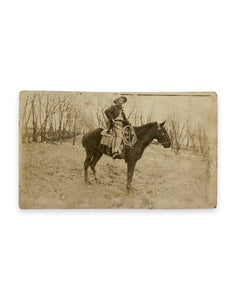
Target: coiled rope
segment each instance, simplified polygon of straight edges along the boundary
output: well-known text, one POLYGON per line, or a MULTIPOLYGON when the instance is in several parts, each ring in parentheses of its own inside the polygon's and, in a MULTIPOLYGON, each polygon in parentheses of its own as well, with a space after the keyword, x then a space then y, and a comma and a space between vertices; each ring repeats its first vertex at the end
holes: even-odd
POLYGON ((137 137, 133 127, 130 125, 128 125, 122 128, 122 132, 123 142, 126 147, 132 148, 136 142, 137 141, 137 137))

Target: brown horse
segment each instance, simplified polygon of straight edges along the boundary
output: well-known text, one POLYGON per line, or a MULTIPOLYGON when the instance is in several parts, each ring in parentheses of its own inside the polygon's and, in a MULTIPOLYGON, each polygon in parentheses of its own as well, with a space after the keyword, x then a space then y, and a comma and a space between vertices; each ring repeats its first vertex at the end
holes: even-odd
MULTIPOLYGON (((160 144, 165 148, 169 148, 171 144, 169 136, 164 126, 165 122, 161 123, 153 122, 155 123, 149 123, 138 127, 134 127, 135 132, 137 137, 137 141, 133 147, 125 150, 125 161, 127 164, 127 189, 130 189, 135 166, 137 161, 141 158, 143 153, 145 149, 153 140, 153 139, 157 139, 160 144)), ((82 140, 82 144, 86 150, 86 158, 84 164, 85 178, 85 182, 89 184, 88 175, 88 169, 90 165, 90 167, 94 175, 96 180, 97 180, 95 167, 99 159, 102 157, 103 153, 100 149, 101 133, 103 129, 99 128, 84 135, 82 140)))

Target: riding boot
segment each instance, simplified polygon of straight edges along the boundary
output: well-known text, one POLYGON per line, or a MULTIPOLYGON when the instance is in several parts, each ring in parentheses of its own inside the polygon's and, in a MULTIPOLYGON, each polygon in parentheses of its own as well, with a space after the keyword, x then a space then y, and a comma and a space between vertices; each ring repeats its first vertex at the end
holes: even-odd
POLYGON ((125 158, 125 157, 124 153, 116 152, 114 152, 112 158, 115 159, 121 159, 125 158))
POLYGON ((115 159, 119 158, 120 153, 118 152, 114 152, 112 156, 113 159, 115 159))

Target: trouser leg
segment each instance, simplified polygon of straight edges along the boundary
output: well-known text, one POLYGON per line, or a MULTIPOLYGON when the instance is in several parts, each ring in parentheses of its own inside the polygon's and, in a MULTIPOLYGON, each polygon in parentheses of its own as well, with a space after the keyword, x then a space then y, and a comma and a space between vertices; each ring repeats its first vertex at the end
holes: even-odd
POLYGON ((114 134, 115 140, 113 150, 113 152, 119 152, 122 141, 122 129, 123 125, 121 121, 116 121, 114 125, 114 134))

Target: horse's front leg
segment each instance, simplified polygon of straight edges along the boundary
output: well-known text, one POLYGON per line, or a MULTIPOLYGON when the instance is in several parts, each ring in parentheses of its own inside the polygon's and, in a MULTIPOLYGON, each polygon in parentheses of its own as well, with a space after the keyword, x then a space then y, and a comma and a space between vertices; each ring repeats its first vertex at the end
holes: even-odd
POLYGON ((130 161, 132 162, 128 162, 127 165, 127 190, 130 191, 131 187, 132 179, 134 171, 135 165, 136 165, 136 161, 130 161))

